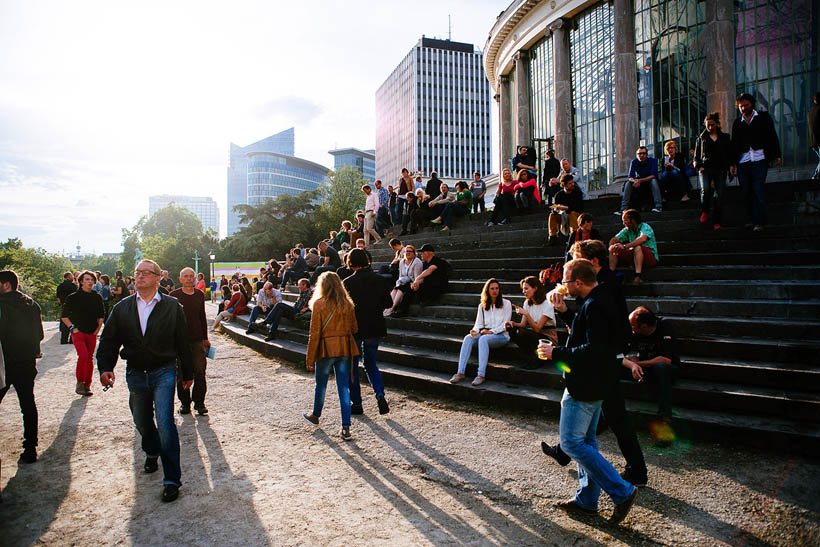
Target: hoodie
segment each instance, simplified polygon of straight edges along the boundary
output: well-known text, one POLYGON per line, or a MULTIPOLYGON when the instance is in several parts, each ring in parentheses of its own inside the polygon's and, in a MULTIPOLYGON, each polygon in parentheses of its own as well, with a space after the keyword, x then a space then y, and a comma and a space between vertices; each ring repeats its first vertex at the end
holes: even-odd
POLYGON ((39 343, 44 337, 40 306, 28 296, 18 291, 13 291, 8 293, 0 294, 0 343, 7 368, 26 366, 33 366, 40 351, 39 343))

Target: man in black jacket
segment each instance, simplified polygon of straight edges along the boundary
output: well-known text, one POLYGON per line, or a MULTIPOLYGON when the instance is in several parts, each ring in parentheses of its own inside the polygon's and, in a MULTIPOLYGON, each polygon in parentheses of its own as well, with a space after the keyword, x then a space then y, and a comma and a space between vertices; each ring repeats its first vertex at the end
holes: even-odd
MULTIPOLYGON (((64 275, 64 281, 57 286, 56 293, 57 301, 61 308, 65 303, 68 296, 69 295, 78 290, 78 288, 74 283, 73 273, 67 272, 64 275)), ((69 328, 62 322, 59 323, 60 339, 60 344, 72 344, 69 328)))
MULTIPOLYGON (((369 267, 369 259, 362 249, 353 249, 349 255, 349 267, 355 272, 343 281, 344 285, 354 303, 358 330, 355 336, 363 361, 368 380, 376 396, 380 414, 387 414, 389 410, 384 391, 384 384, 376 360, 380 339, 386 335, 386 325, 383 311, 392 306, 387 281, 369 267)), ((352 365, 353 376, 350 387, 351 414, 363 414, 361 391, 359 380, 358 357, 354 357, 352 365)))
MULTIPOLYGON (((563 370, 566 386, 561 404, 560 433, 562 449, 577 462, 580 487, 574 497, 558 504, 567 510, 597 513, 601 488, 612 497, 615 509, 609 521, 612 525, 621 522, 627 515, 637 496, 637 488, 620 477, 615 469, 598 451, 595 436, 603 399, 611 392, 615 376, 613 365, 620 343, 621 334, 617 307, 608 291, 598 284, 593 263, 584 259, 575 259, 565 265, 563 283, 569 294, 583 301, 572 322, 571 333, 566 345, 557 347, 547 344, 540 344, 538 350, 541 358, 552 359, 563 370)), ((556 310, 566 309, 562 296, 554 291, 549 297, 556 310)))
MULTIPOLYGON (((772 163, 776 166, 781 163, 781 151, 773 120, 767 112, 759 112, 754 109, 755 99, 751 94, 743 93, 735 100, 741 114, 734 121, 732 129, 732 143, 737 167, 736 172, 739 184, 745 200, 750 221, 746 226, 757 232, 762 231, 767 219, 765 195, 765 182, 769 164, 772 163)), ((729 168, 731 175, 735 176, 735 166, 729 168)))
POLYGON ((147 474, 158 470, 157 460, 161 456, 164 474, 162 501, 174 501, 178 496, 181 475, 179 439, 174 419, 174 394, 176 386, 177 357, 180 363, 183 389, 188 390, 193 382, 192 356, 188 340, 188 331, 184 311, 177 299, 158 293, 161 269, 153 260, 143 260, 137 266, 135 273, 135 293, 116 304, 110 313, 101 337, 97 357, 102 386, 113 386, 115 378, 113 371, 121 348, 121 355, 127 362, 126 382, 130 393, 129 404, 135 424, 142 437, 142 448, 146 455, 144 469, 147 474), (156 408, 156 424, 154 418, 156 408))
MULTIPOLYGON (((645 486, 647 482, 647 469, 644 456, 630 417, 625 408, 625 401, 616 380, 602 404, 602 411, 608 425, 616 436, 619 447, 626 461, 625 471, 621 473, 621 477, 637 486, 645 486)), ((617 323, 619 350, 622 355, 632 334, 621 279, 608 266, 608 251, 603 242, 595 240, 587 240, 576 243, 572 249, 573 257, 586 259, 591 261, 596 271, 596 276, 599 286, 608 291, 617 309, 617 323)), ((572 460, 561 448, 560 444, 551 446, 542 441, 542 450, 564 467, 572 460)), ((555 308, 567 324, 571 324, 573 317, 564 304, 561 309, 555 308)), ((618 357, 612 364, 616 378, 624 361, 618 357)))
POLYGON ((34 394, 34 380, 37 374, 36 359, 40 351, 39 345, 44 336, 39 305, 29 297, 18 291, 18 279, 14 271, 4 270, 0 272, 0 338, 5 366, 5 386, 0 387, 0 403, 10 388, 14 384, 23 417, 24 435, 23 450, 19 461, 23 463, 34 463, 37 459, 36 447, 38 443, 38 415, 34 394))

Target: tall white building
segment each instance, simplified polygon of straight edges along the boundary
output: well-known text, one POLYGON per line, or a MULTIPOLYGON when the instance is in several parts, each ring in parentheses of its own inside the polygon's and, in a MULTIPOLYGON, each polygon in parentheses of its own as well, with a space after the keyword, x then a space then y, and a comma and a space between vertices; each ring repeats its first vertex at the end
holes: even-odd
POLYGON ((219 235, 219 213, 217 203, 210 197, 205 197, 174 195, 163 194, 149 197, 149 217, 153 216, 156 212, 172 203, 177 207, 184 208, 188 210, 198 217, 202 223, 203 230, 213 229, 219 235))
POLYGON ((483 71, 483 54, 470 44, 421 37, 419 41, 376 92, 376 177, 391 185, 400 175, 400 171, 404 166, 412 171, 420 170, 427 175, 436 170, 441 178, 471 180, 473 171, 479 171, 483 176, 491 171, 490 87, 483 71))

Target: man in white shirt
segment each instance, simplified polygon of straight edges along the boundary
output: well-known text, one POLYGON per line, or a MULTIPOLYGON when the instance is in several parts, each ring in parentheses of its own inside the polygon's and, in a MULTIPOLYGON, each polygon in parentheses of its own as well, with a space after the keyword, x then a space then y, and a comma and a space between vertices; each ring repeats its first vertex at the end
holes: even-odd
POLYGON ((375 229, 376 217, 379 207, 378 195, 374 193, 369 185, 363 185, 362 190, 366 195, 364 228, 364 232, 363 236, 365 241, 365 245, 369 245, 371 235, 377 242, 381 239, 375 229))

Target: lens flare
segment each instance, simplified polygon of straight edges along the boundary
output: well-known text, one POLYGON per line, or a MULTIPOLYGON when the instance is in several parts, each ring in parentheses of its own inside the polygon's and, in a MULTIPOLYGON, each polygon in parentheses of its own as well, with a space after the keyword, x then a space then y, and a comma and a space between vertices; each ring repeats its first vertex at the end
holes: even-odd
POLYGON ((557 362, 555 365, 557 370, 558 370, 565 373, 571 373, 571 369, 566 363, 562 362, 557 362))

